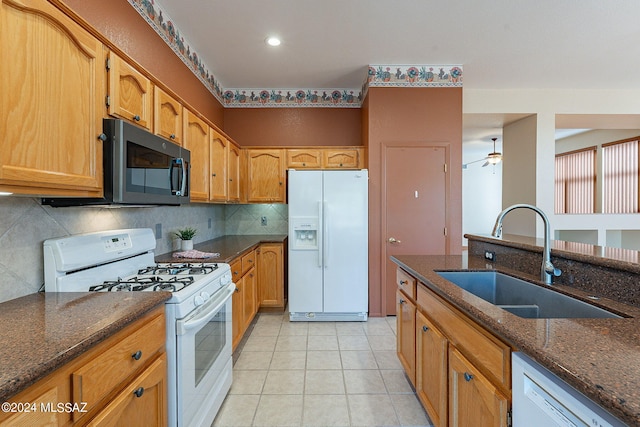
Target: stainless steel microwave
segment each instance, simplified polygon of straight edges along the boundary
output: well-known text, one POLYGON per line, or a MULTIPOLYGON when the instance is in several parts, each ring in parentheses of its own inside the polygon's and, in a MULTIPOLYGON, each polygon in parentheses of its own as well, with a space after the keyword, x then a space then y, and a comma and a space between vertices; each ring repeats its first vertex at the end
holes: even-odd
POLYGON ((103 143, 104 198, 43 198, 41 203, 56 207, 90 205, 121 205, 125 206, 162 205, 178 205, 190 202, 190 152, 176 144, 151 133, 137 126, 118 119, 103 119, 103 127, 106 138, 103 143))

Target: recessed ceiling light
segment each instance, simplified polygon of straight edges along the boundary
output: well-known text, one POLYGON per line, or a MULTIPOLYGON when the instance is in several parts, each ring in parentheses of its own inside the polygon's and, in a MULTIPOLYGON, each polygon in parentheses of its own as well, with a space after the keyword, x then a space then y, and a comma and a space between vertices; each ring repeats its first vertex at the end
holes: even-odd
POLYGON ((278 46, 281 44, 281 40, 277 37, 273 36, 269 37, 264 41, 269 45, 272 46, 278 46))

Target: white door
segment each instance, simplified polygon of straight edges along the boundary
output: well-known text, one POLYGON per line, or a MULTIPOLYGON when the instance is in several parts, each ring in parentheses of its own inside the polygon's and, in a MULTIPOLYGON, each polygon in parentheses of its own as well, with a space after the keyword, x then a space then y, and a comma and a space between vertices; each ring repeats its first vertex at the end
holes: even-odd
POLYGON ((359 171, 324 171, 324 221, 323 225, 324 265, 324 312, 333 313, 356 312, 368 312, 368 175, 366 170, 359 171))
MULTIPOLYGON (((323 312, 323 303, 321 233, 321 228, 318 232, 318 249, 313 250, 307 249, 296 249, 294 244, 290 241, 289 248, 288 270, 289 274, 289 311, 294 313, 323 312)), ((316 223, 321 225, 322 203, 322 171, 298 171, 290 170, 288 178, 289 230, 290 240, 294 235, 293 226, 297 218, 315 219, 316 223)))

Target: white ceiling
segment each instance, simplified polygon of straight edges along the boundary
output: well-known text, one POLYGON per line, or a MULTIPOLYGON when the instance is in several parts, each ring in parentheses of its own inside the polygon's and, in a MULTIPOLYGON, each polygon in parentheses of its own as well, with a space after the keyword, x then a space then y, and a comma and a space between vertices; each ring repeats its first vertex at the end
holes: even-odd
MULTIPOLYGON (((477 89, 542 88, 619 89, 640 87, 640 0, 279 0, 156 0, 224 88, 359 88, 365 80, 368 64, 462 64, 464 71, 464 88, 477 89), (276 48, 267 46, 264 41, 270 35, 279 35, 284 43, 276 48)), ((464 115, 465 141, 485 137, 489 148, 494 129, 501 131, 502 125, 523 117, 511 115, 489 115, 475 119, 464 115)))

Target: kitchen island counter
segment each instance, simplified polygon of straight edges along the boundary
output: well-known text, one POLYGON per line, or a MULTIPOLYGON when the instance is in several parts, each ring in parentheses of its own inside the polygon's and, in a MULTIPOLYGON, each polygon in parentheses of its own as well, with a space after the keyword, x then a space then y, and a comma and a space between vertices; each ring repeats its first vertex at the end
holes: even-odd
POLYGON ((170 292, 129 292, 125 294, 121 292, 107 293, 97 292, 75 293, 68 292, 52 293, 36 293, 0 303, 0 321, 4 326, 0 332, 0 400, 4 401, 56 370, 94 346, 143 316, 156 307, 162 304, 172 296, 170 292))
POLYGON ((200 251, 210 253, 220 253, 219 257, 200 259, 178 258, 173 256, 177 251, 156 256, 156 262, 214 262, 229 263, 243 253, 256 247, 261 243, 282 243, 287 239, 287 235, 227 235, 200 243, 194 245, 194 249, 200 251))
MULTIPOLYGON (((525 353, 572 386, 625 422, 631 425, 640 425, 640 308, 603 298, 597 303, 627 317, 619 319, 527 319, 516 316, 489 303, 457 286, 438 275, 435 271, 476 270, 492 269, 531 281, 539 279, 501 266, 494 266, 482 257, 464 255, 438 256, 416 255, 398 255, 391 260, 418 279, 421 286, 425 286, 445 299, 516 350, 525 353)), ((554 286, 559 291, 587 298, 588 294, 566 286, 554 286)))

